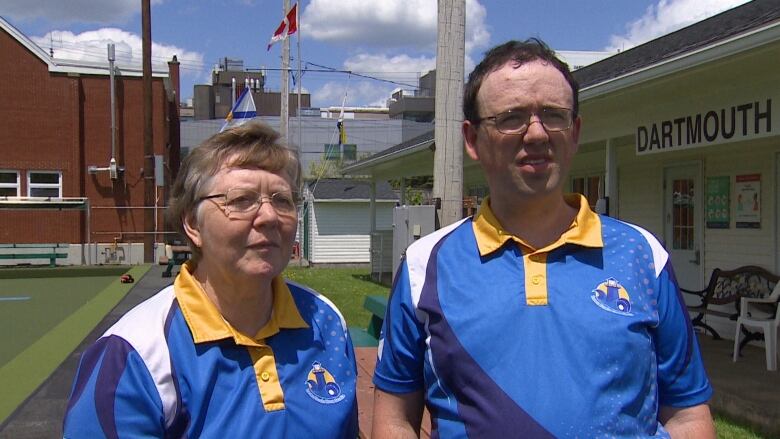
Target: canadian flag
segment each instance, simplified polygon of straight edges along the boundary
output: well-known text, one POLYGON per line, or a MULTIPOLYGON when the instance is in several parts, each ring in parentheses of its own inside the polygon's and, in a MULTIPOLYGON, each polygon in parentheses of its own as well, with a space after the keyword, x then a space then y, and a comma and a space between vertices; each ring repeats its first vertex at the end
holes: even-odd
POLYGON ((297 2, 289 11, 274 33, 267 47, 268 51, 274 43, 285 39, 289 36, 297 32, 298 23, 297 14, 297 2))

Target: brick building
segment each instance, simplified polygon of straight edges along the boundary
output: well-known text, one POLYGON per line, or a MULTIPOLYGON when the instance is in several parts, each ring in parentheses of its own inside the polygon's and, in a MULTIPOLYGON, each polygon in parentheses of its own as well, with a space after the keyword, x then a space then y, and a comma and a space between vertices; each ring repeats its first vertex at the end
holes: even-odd
MULTIPOLYGON (((143 80, 140 68, 115 64, 116 137, 114 155, 119 170, 113 179, 107 168, 112 157, 112 127, 109 64, 62 60, 52 57, 0 16, 0 171, 0 243, 71 243, 70 263, 102 262, 107 253, 100 243, 113 245, 114 252, 124 243, 121 262, 139 262, 143 255, 144 219, 144 205, 144 176, 155 177, 154 169, 144 174, 143 80), (67 207, 67 201, 82 201, 81 209, 20 209, 27 197, 47 197, 49 205, 67 207), (85 251, 84 243, 93 243, 90 252, 85 251)), ((168 65, 168 71, 153 71, 153 145, 157 168, 156 192, 158 209, 154 209, 157 223, 151 230, 163 232, 162 206, 179 161, 179 122, 178 117, 179 67, 175 57, 168 65)), ((163 242, 165 234, 157 234, 154 242, 163 242)), ((48 204, 36 198, 39 205, 48 204)))
MULTIPOLYGON (((235 98, 239 96, 245 87, 249 87, 255 103, 258 116, 279 116, 281 112, 281 92, 265 90, 265 73, 261 70, 245 70, 243 60, 238 59, 222 58, 212 71, 211 84, 194 85, 193 110, 194 120, 203 120, 224 119, 231 110, 235 98)), ((298 97, 294 90, 290 90, 288 101, 289 117, 298 116, 298 97)), ((308 108, 311 104, 311 97, 309 93, 301 93, 301 108, 308 108)))

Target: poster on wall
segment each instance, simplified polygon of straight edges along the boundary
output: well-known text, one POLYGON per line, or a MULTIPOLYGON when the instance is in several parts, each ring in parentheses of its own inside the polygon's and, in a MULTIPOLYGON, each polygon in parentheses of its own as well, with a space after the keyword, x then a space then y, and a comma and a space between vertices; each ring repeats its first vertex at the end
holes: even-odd
POLYGON ((751 174, 747 175, 736 175, 735 191, 736 201, 735 214, 736 228, 760 228, 761 207, 760 204, 760 174, 751 174))
POLYGON ((706 216, 706 224, 707 228, 729 228, 730 224, 730 204, 729 200, 730 192, 730 176, 720 176, 718 177, 711 177, 707 178, 706 191, 706 204, 705 208, 706 216))

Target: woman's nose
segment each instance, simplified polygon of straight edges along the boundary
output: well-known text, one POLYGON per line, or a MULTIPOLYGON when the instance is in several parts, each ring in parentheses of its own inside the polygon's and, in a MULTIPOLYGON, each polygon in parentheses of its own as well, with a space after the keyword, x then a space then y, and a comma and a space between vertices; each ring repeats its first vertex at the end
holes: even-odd
POLYGON ((271 221, 276 222, 278 219, 278 214, 272 204, 270 198, 263 197, 260 201, 260 205, 255 216, 254 221, 256 223, 262 223, 271 221))

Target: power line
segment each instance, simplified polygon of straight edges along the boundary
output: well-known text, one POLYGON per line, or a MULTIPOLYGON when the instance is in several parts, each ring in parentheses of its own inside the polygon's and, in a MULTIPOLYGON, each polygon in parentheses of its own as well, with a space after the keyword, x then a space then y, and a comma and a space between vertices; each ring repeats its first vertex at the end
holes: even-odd
MULTIPOLYGON (((307 68, 301 72, 350 74, 367 79, 410 88, 417 88, 417 85, 392 80, 378 77, 368 73, 380 73, 384 76, 390 75, 419 74, 419 72, 376 72, 370 71, 360 72, 351 70, 339 69, 310 62, 305 62, 307 68), (312 69, 307 67, 310 65, 320 69, 312 69)), ((100 59, 106 54, 101 50, 69 41, 58 41, 57 44, 51 44, 53 50, 96 57, 100 59)), ((179 59, 180 69, 191 70, 204 70, 208 64, 212 63, 192 61, 183 58, 179 59)), ((126 57, 132 58, 133 51, 118 48, 116 52, 119 58, 126 57)), ((278 68, 265 68, 247 68, 246 71, 281 71, 284 69, 278 68)), ((152 56, 152 59, 162 62, 170 61, 170 58, 163 56, 152 56)))
POLYGON ((325 66, 310 62, 306 62, 306 66, 311 65, 322 68, 322 69, 326 69, 332 72, 347 73, 352 75, 382 82, 390 83, 396 85, 404 86, 412 88, 417 88, 417 85, 413 85, 389 80, 368 75, 356 72, 349 70, 341 70, 325 66))

